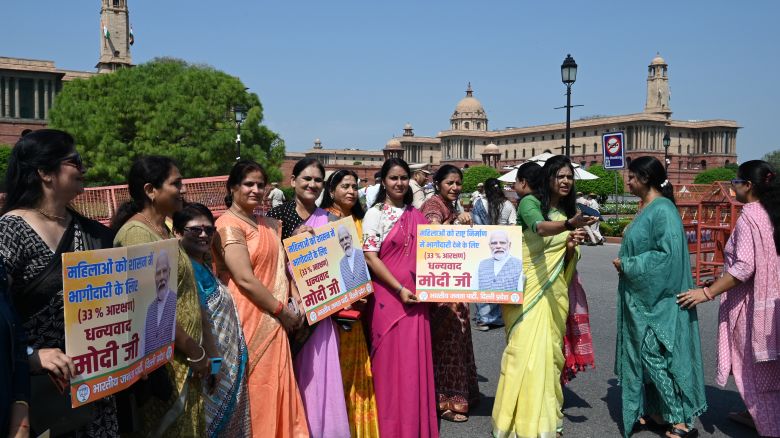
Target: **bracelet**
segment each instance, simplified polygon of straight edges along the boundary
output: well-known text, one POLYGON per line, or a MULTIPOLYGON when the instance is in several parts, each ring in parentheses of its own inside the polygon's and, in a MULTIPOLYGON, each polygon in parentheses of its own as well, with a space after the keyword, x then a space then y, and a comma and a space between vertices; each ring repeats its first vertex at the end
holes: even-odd
POLYGON ((186 360, 191 363, 195 363, 199 362, 205 358, 206 354, 206 352, 202 345, 199 345, 200 348, 202 352, 202 356, 197 359, 194 359, 194 360, 188 357, 187 356, 186 360))
POLYGON ((576 229, 576 227, 572 224, 570 223, 568 219, 564 221, 564 226, 566 230, 572 231, 576 229))
POLYGON ((28 408, 29 408, 29 403, 23 400, 16 400, 18 401, 14 401, 13 404, 17 404, 22 405, 28 408))
POLYGON ((403 284, 401 284, 396 293, 397 293, 399 296, 404 287, 403 284))
POLYGON ((715 298, 711 296, 710 297, 709 292, 710 292, 709 287, 706 286, 702 289, 705 296, 708 300, 709 301, 711 301, 715 298))
POLYGON ((272 314, 274 317, 278 317, 281 313, 283 311, 284 305, 281 301, 278 301, 278 305, 276 309, 272 314))

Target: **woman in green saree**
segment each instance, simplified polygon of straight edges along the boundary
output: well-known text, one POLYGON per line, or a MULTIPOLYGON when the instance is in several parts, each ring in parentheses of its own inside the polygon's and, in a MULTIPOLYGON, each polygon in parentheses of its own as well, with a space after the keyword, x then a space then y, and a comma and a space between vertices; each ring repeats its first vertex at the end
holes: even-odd
MULTIPOLYGON (((492 417, 494 437, 543 438, 554 437, 562 433, 562 407, 563 399, 560 376, 564 363, 563 340, 569 306, 568 297, 569 282, 578 258, 577 245, 585 239, 584 226, 596 220, 576 212, 574 192, 574 170, 569 159, 563 156, 556 156, 547 161, 541 171, 543 178, 537 196, 524 196, 520 203, 519 222, 523 227, 523 271, 525 278, 523 305, 502 305, 503 318, 506 324, 507 346, 503 354, 499 382, 492 417)), ((518 172, 518 185, 522 185, 521 176, 522 167, 518 172)))
POLYGON ((693 424, 694 418, 706 411, 706 405, 697 314, 695 309, 681 309, 676 302, 676 295, 693 287, 687 242, 681 220, 674 202, 673 190, 662 164, 655 158, 646 156, 633 160, 629 166, 628 186, 631 193, 641 198, 643 208, 626 230, 618 256, 613 263, 619 274, 617 313, 617 341, 615 371, 622 387, 623 435, 627 438, 636 428, 667 428, 666 437, 691 437, 699 435, 693 424))

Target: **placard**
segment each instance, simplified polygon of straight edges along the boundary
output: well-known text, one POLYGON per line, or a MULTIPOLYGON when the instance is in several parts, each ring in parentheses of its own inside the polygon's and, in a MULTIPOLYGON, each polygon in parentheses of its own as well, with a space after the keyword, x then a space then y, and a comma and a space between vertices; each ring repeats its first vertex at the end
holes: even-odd
POLYGON ((70 383, 71 402, 74 408, 105 397, 125 389, 146 374, 168 362, 173 356, 176 317, 178 244, 175 238, 163 241, 119 248, 66 253, 62 254, 65 333, 65 346, 67 353, 74 361, 76 372, 70 383))
POLYGON ((515 226, 418 225, 417 231, 416 288, 417 297, 422 301, 437 302, 471 302, 521 304, 523 300, 524 279, 522 261, 522 228, 515 226))
POLYGON ((353 219, 348 217, 314 229, 314 234, 304 233, 285 239, 283 243, 290 262, 290 268, 301 297, 307 322, 311 325, 337 312, 373 292, 373 287, 362 249, 361 240, 358 235, 353 219))

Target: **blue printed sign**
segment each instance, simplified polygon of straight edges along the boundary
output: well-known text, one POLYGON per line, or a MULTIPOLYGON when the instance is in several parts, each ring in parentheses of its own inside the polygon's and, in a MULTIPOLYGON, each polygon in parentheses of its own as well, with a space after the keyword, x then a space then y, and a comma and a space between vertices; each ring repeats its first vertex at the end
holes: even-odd
POLYGON ((621 169, 625 168, 624 145, 624 132, 614 132, 612 133, 607 133, 602 135, 603 154, 604 158, 603 161, 605 169, 621 169))

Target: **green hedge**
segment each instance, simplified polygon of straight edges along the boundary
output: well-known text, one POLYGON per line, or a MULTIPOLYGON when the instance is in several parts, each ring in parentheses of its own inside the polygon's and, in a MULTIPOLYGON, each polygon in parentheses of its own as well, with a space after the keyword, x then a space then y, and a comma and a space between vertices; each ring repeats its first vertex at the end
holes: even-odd
POLYGON ((637 213, 638 209, 638 203, 604 203, 600 208, 600 212, 602 215, 615 214, 616 212, 619 214, 629 214, 633 215, 637 213))
POLYGON ((616 220, 612 218, 600 223, 600 230, 603 236, 618 237, 622 237, 623 232, 625 228, 633 219, 622 219, 616 220))

